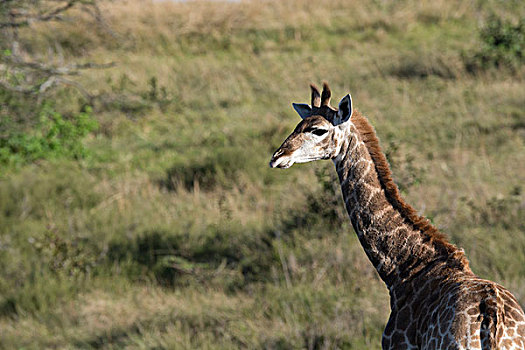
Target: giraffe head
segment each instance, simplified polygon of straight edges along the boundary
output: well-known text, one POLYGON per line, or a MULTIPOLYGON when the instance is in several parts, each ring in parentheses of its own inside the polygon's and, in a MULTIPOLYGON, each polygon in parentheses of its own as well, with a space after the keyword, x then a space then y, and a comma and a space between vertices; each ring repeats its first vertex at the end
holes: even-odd
POLYGON ((311 99, 311 106, 306 104, 293 104, 294 108, 303 120, 296 127, 292 133, 288 136, 279 149, 274 153, 270 162, 270 167, 275 168, 288 168, 295 163, 302 163, 322 159, 333 159, 338 155, 339 151, 340 140, 343 134, 342 130, 347 124, 352 114, 352 102, 351 97, 348 93, 339 103, 339 110, 330 106, 331 91, 326 83, 324 83, 322 94, 315 85, 311 85, 312 94, 311 99))

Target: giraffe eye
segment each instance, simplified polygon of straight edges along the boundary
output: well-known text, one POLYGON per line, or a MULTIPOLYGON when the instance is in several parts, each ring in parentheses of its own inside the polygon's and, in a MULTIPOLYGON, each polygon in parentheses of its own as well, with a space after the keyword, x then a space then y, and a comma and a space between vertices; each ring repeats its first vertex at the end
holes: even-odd
POLYGON ((323 129, 315 129, 311 131, 314 135, 321 136, 327 132, 327 130, 323 129))

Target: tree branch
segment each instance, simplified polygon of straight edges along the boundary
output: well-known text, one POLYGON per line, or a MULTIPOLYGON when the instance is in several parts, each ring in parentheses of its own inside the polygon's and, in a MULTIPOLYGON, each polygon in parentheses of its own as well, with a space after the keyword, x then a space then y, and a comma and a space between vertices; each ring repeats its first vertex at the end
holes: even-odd
POLYGON ((0 87, 5 90, 18 93, 27 94, 31 94, 35 93, 35 89, 33 86, 29 87, 23 87, 19 85, 12 85, 6 82, 7 81, 0 80, 0 87))
MULTIPOLYGON (((76 4, 80 2, 80 0, 70 0, 64 5, 56 8, 48 12, 37 15, 28 15, 21 13, 17 13, 12 11, 8 14, 13 19, 17 17, 26 17, 19 21, 0 22, 0 29, 9 28, 18 28, 28 26, 33 22, 44 22, 54 20, 60 20, 60 14, 61 14, 71 8, 76 4)), ((3 3, 6 3, 10 0, 3 0, 3 3)))
POLYGON ((6 63, 10 64, 11 66, 16 67, 23 69, 31 69, 49 75, 79 75, 79 70, 90 69, 102 69, 109 68, 115 66, 115 62, 111 62, 99 64, 91 62, 80 64, 72 64, 65 66, 53 66, 47 65, 37 62, 23 61, 18 55, 12 55, 5 58, 6 63))
POLYGON ((88 62, 84 63, 60 64, 52 62, 44 62, 28 59, 32 55, 19 51, 18 36, 19 28, 30 26, 32 22, 46 22, 59 20, 75 6, 91 17, 113 35, 102 14, 95 0, 0 0, 0 29, 6 34, 6 38, 1 41, 12 48, 8 53, 0 54, 0 89, 21 94, 38 95, 38 100, 47 91, 59 84, 71 86, 80 92, 87 100, 92 101, 94 97, 78 82, 69 78, 80 75, 81 71, 88 69, 105 69, 115 66, 115 62, 101 63, 88 62))

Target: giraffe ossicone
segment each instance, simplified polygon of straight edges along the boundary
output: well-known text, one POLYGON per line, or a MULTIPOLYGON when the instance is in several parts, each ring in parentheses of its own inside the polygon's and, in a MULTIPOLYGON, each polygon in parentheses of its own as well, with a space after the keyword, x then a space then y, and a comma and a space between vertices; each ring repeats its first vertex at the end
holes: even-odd
POLYGON ((367 255, 390 292, 391 313, 383 334, 382 349, 525 349, 525 315, 516 298, 506 289, 497 283, 479 278, 471 270, 463 250, 456 247, 425 218, 418 215, 416 211, 403 200, 393 180, 387 160, 379 145, 375 131, 366 118, 353 108, 351 96, 347 95, 342 99, 337 109, 330 106, 331 92, 326 82, 321 93, 315 85, 311 84, 311 104, 292 104, 302 120, 273 155, 270 162, 271 167, 288 168, 294 164, 330 158, 334 163, 340 182, 344 201, 353 227, 367 255))

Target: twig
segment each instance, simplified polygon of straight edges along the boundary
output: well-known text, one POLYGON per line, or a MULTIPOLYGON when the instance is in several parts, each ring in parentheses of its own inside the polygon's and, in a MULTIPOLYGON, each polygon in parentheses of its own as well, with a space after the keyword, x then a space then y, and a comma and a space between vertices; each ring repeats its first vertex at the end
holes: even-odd
POLYGON ((78 90, 87 100, 91 101, 95 98, 79 83, 68 77, 80 75, 82 70, 91 69, 105 69, 115 66, 115 62, 101 63, 90 62, 78 64, 68 64, 64 65, 25 60, 19 49, 18 38, 18 29, 37 21, 43 22, 61 20, 63 14, 77 5, 81 5, 83 10, 91 16, 111 34, 116 37, 109 28, 95 0, 55 0, 27 1, 0 0, 0 8, 4 22, 0 22, 0 29, 9 37, 6 42, 10 42, 11 49, 9 54, 0 56, 0 88, 8 91, 25 94, 35 94, 41 96, 52 87, 58 84, 62 84, 72 86, 78 90))
POLYGON ((114 38, 120 40, 121 36, 115 32, 107 22, 102 13, 96 1, 94 1, 89 4, 91 6, 85 6, 86 10, 96 21, 106 32, 114 38))
POLYGON ((71 80, 61 77, 55 77, 55 80, 60 83, 67 85, 70 85, 74 87, 90 102, 93 100, 94 96, 89 93, 81 84, 75 81, 71 80))
POLYGON ((78 70, 89 69, 104 69, 109 68, 115 66, 115 62, 111 62, 105 63, 100 64, 91 62, 80 64, 72 64, 65 66, 56 67, 47 65, 37 62, 23 61, 18 55, 12 55, 4 59, 14 66, 25 68, 33 69, 38 71, 44 73, 52 75, 78 75, 78 70))
POLYGON ((35 93, 35 88, 34 86, 28 87, 23 87, 18 85, 16 86, 10 84, 4 81, 0 80, 0 87, 6 90, 13 92, 21 93, 26 94, 30 94, 35 93))
MULTIPOLYGON (((27 15, 24 20, 18 21, 14 21, 4 22, 0 23, 0 29, 9 28, 18 28, 27 26, 33 22, 44 22, 54 20, 60 20, 60 14, 61 14, 71 8, 77 3, 81 1, 78 0, 69 0, 66 4, 51 11, 43 14, 31 16, 27 15)), ((12 12, 9 14, 12 18, 25 16, 23 13, 18 13, 12 12)), ((7 3, 9 1, 4 0, 3 3, 7 3)))

